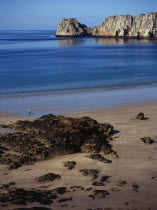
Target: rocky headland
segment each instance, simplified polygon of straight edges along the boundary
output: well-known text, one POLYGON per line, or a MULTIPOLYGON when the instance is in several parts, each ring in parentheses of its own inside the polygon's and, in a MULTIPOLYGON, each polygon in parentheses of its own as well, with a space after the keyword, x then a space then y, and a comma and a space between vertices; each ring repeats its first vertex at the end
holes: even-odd
POLYGON ((66 19, 62 19, 60 23, 59 24, 56 34, 57 37, 87 37, 85 36, 94 37, 117 37, 140 38, 148 38, 153 39, 157 38, 157 12, 152 12, 154 13, 142 14, 138 15, 134 17, 130 15, 126 15, 112 16, 105 19, 104 23, 100 26, 96 26, 92 28, 86 26, 86 25, 79 23, 79 21, 75 18, 66 19))

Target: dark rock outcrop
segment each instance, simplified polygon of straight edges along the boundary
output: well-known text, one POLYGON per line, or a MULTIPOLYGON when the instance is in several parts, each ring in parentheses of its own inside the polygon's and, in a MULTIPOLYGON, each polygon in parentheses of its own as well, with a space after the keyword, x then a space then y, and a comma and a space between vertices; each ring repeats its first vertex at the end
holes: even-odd
POLYGON ((59 188, 55 188, 54 191, 55 191, 59 194, 62 195, 66 193, 67 192, 67 188, 65 187, 57 187, 59 188))
POLYGON ((119 180, 117 184, 117 186, 120 186, 121 187, 127 184, 128 183, 124 180, 119 180))
POLYGON ((154 141, 155 140, 151 139, 151 137, 145 137, 140 139, 146 144, 150 145, 154 143, 154 141))
POLYGON ((112 161, 108 159, 107 159, 100 154, 93 154, 89 156, 86 156, 94 160, 97 160, 104 163, 112 163, 112 161))
POLYGON ((138 188, 139 188, 138 184, 134 183, 132 186, 133 190, 136 192, 138 192, 138 188))
POLYGON ((81 147, 81 151, 87 153, 99 153, 101 150, 101 140, 97 138, 98 139, 94 138, 91 138, 85 141, 85 142, 81 147))
POLYGON ((111 177, 109 176, 102 176, 101 178, 101 182, 108 182, 108 179, 111 177))
POLYGON ((118 156, 117 152, 115 152, 112 148, 112 146, 110 145, 106 146, 108 145, 102 145, 101 148, 101 152, 105 154, 103 155, 110 155, 118 158, 118 156))
POLYGON ((0 144, 13 151, 17 154, 4 154, 6 153, 0 155, 0 163, 8 165, 10 169, 17 168, 23 165, 29 164, 35 161, 40 160, 51 158, 57 156, 71 154, 79 152, 91 152, 98 153, 101 151, 105 154, 116 154, 112 149, 111 145, 107 139, 111 135, 113 130, 113 126, 108 124, 100 124, 95 120, 88 117, 78 118, 80 119, 61 116, 57 116, 50 114, 42 117, 33 121, 19 121, 16 123, 9 126, 20 131, 15 133, 0 135, 0 144))
POLYGON ((140 120, 144 120, 145 119, 144 115, 145 114, 141 112, 135 117, 140 120))
POLYGON ((0 193, 0 202, 3 203, 7 203, 9 202, 16 205, 27 205, 28 203, 32 203, 36 202, 44 205, 48 205, 52 204, 54 199, 58 198, 57 193, 52 190, 45 191, 41 190, 26 190, 21 188, 17 188, 9 191, 5 193, 0 193))
POLYGON ((153 13, 137 15, 138 16, 132 17, 131 15, 127 15, 111 16, 105 19, 104 23, 100 26, 92 27, 94 28, 89 28, 85 25, 79 23, 77 19, 73 18, 69 19, 62 19, 60 23, 59 24, 56 36, 69 36, 74 37, 79 36, 77 37, 84 36, 105 37, 124 37, 141 38, 148 38, 152 39, 157 38, 157 12, 153 12, 153 13))
POLYGON ((94 193, 88 196, 93 199, 98 198, 106 198, 107 195, 109 195, 108 191, 104 190, 95 190, 92 192, 94 193))
POLYGON ((64 166, 68 168, 70 170, 74 168, 76 164, 76 162, 74 161, 66 161, 68 162, 64 162, 64 166))
POLYGON ((26 165, 30 164, 36 160, 28 155, 19 155, 7 153, 5 154, 0 156, 0 164, 7 165, 9 166, 8 169, 16 169, 22 166, 22 165, 26 165))
POLYGON ((60 203, 68 201, 74 201, 72 199, 74 198, 72 197, 68 198, 63 198, 59 199, 58 203, 59 202, 60 203))
POLYGON ((35 180, 37 180, 39 182, 50 182, 51 180, 51 182, 57 179, 57 180, 61 178, 60 175, 52 173, 47 173, 49 174, 46 174, 40 177, 35 178, 35 180))
POLYGON ((100 170, 94 169, 82 169, 79 171, 83 174, 81 175, 87 176, 89 176, 93 179, 91 180, 94 180, 98 177, 99 171, 100 170))
POLYGON ((95 181, 95 182, 92 183, 93 186, 104 186, 104 183, 95 181))

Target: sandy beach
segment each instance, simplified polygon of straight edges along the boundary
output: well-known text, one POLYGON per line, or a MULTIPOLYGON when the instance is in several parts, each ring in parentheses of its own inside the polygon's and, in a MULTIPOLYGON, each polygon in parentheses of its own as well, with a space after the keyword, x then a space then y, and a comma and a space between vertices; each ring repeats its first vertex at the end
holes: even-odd
MULTIPOLYGON (((112 142, 113 148, 118 154, 119 158, 108 156, 104 156, 112 161, 112 164, 105 164, 88 158, 86 153, 79 153, 57 157, 53 159, 37 162, 33 165, 23 166, 17 169, 7 170, 7 167, 3 165, 0 166, 0 176, 1 184, 7 184, 10 182, 15 182, 14 187, 29 189, 33 188, 40 189, 53 189, 59 187, 66 187, 69 191, 55 200, 53 204, 45 206, 50 209, 54 209, 58 210, 63 209, 77 209, 81 210, 88 209, 96 209, 100 208, 105 209, 121 209, 156 210, 157 203, 156 198, 157 191, 156 187, 157 181, 157 171, 156 167, 157 161, 156 153, 157 147, 156 141, 151 145, 147 145, 140 140, 141 137, 149 136, 155 141, 157 140, 156 128, 157 120, 156 110, 157 104, 142 104, 130 106, 113 108, 107 108, 88 110, 81 110, 63 114, 66 116, 75 117, 89 116, 101 123, 107 122, 114 126, 115 133, 112 142), (93 186, 90 177, 81 175, 79 171, 82 169, 96 169, 101 170, 96 181, 100 181, 101 176, 107 176, 109 177, 103 186, 93 186), (41 176, 50 172, 58 174, 61 176, 61 180, 57 180, 51 183, 39 183, 34 180, 37 176, 41 176), (91 193, 93 189, 105 190, 110 194, 103 198, 92 199, 88 197, 91 193), (77 162, 76 166, 73 170, 69 170, 63 166, 63 162, 72 160, 77 162), (144 112, 147 120, 140 120, 136 119, 136 115, 140 112, 144 112), (58 202, 60 198, 69 198, 64 202, 58 202), (133 185, 138 185, 138 191, 134 190, 133 185), (75 185, 76 186, 80 186, 83 188, 70 188, 75 185), (92 187, 92 190, 82 190, 84 189, 92 187), (125 181, 124 184, 120 185, 120 181, 125 181)), ((9 113, 0 113, 0 124, 6 124, 18 120, 31 119, 28 117, 22 117, 9 113)), ((13 209, 25 207, 20 205, 8 205, 4 203, 1 203, 1 209, 13 209)), ((27 205, 27 207, 40 206, 44 206, 33 203, 27 205)))

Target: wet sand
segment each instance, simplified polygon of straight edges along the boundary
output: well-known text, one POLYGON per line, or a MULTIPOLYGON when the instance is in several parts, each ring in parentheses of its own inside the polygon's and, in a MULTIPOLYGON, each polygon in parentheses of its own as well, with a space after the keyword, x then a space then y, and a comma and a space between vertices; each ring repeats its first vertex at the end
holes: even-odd
POLYGON ((87 110, 107 108, 114 107, 124 106, 144 103, 157 103, 157 96, 156 94, 157 90, 157 86, 153 86, 138 86, 130 88, 114 89, 102 90, 100 89, 88 91, 76 92, 74 91, 65 93, 64 91, 59 93, 60 92, 54 94, 50 92, 44 93, 33 95, 29 94, 24 96, 22 100, 21 96, 0 98, 1 102, 0 109, 1 112, 9 112, 17 114, 23 116, 28 116, 28 111, 30 108, 32 112, 32 116, 40 117, 40 116, 51 113, 58 114, 65 112, 70 112, 74 110, 81 110, 85 109, 87 110))
MULTIPOLYGON (((73 201, 67 201, 63 203, 58 203, 59 198, 54 201, 54 203, 45 207, 56 210, 65 209, 77 209, 81 210, 95 208, 106 208, 111 207, 115 209, 120 209, 156 210, 157 203, 156 199, 157 191, 156 187, 157 183, 157 179, 151 179, 151 177, 157 177, 157 157, 156 153, 157 149, 157 143, 150 145, 145 144, 139 139, 145 136, 149 136, 156 141, 157 139, 157 131, 156 127, 157 123, 157 104, 144 104, 113 108, 105 108, 89 110, 82 110, 66 113, 63 115, 74 117, 89 116, 101 123, 107 122, 113 125, 116 132, 113 136, 113 141, 110 143, 113 145, 113 149, 118 152, 119 158, 108 156, 104 156, 112 161, 112 164, 106 164, 87 158, 87 153, 69 155, 57 157, 53 159, 37 162, 33 165, 24 166, 20 168, 8 171, 6 166, 0 166, 0 176, 1 184, 6 184, 9 182, 16 182, 15 187, 20 187, 28 189, 32 188, 49 189, 53 189, 57 187, 67 187, 70 192, 65 193, 62 197, 68 198, 73 197, 73 201), (93 186, 90 177, 81 175, 79 171, 81 169, 88 169, 100 169, 99 177, 94 181, 100 181, 102 176, 110 176, 107 182, 104 182, 105 186, 93 186), (86 188, 93 187, 93 190, 98 189, 107 190, 111 194, 104 198, 100 198, 92 199, 88 197, 93 192, 79 189, 74 191, 69 187, 76 185, 86 188), (60 174, 61 179, 47 184, 43 184, 39 183, 34 180, 36 177, 41 176, 49 172, 53 173, 60 174), (67 161, 72 160, 77 162, 76 168, 69 170, 63 166, 63 162, 67 161), (147 120, 140 121, 135 118, 139 112, 144 112, 147 120), (122 186, 117 186, 118 180, 124 180, 128 183, 122 186), (138 192, 134 192, 132 185, 136 183, 139 187, 138 192)), ((8 113, 0 113, 0 124, 14 122, 20 119, 31 119, 28 117, 22 118, 18 115, 12 115, 8 113)), ((10 205, 12 206, 3 206, 2 209, 13 209, 23 207, 23 206, 10 205)), ((42 206, 38 204, 30 204, 27 206, 42 206)))
POLYGON ((30 118, 30 116, 26 117, 24 117, 20 115, 12 113, 6 112, 0 112, 0 124, 7 124, 14 123, 19 120, 32 120, 36 118, 36 117, 31 116, 30 118))

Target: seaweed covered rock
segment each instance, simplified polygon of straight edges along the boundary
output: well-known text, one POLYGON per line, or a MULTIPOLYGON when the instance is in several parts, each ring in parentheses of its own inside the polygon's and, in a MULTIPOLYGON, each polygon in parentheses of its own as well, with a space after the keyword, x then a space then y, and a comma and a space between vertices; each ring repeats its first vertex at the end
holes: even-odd
POLYGON ((94 169, 82 169, 79 171, 83 174, 81 175, 87 176, 89 176, 93 179, 91 180, 94 180, 98 177, 99 171, 100 170, 94 169))
POLYGON ((112 161, 108 159, 107 159, 100 154, 93 154, 89 156, 86 156, 92 159, 97 160, 104 163, 112 163, 112 161))
POLYGON ((151 139, 151 137, 145 137, 140 139, 146 144, 150 145, 154 143, 154 141, 155 140, 151 139))
POLYGON ((14 151, 15 152, 20 153, 24 155, 27 155, 32 157, 36 157, 36 159, 44 159, 45 156, 46 158, 46 153, 48 153, 48 147, 45 147, 45 145, 42 141, 38 135, 32 132, 27 132, 25 133, 19 132, 15 133, 10 133, 2 135, 0 135, 0 142, 8 148, 14 151))
POLYGON ((127 184, 128 183, 124 180, 120 180, 116 183, 118 184, 116 185, 121 187, 127 184))
POLYGON ((94 196, 98 198, 106 198, 107 194, 108 196, 109 194, 107 191, 103 190, 94 190, 93 193, 94 196))
POLYGON ((101 178, 101 182, 107 182, 110 177, 111 176, 102 176, 101 178))
POLYGON ((27 165, 33 162, 34 160, 34 158, 33 158, 28 155, 20 155, 7 153, 2 156, 0 156, 0 164, 4 165, 8 165, 9 167, 9 169, 16 169, 22 166, 23 165, 27 165))
POLYGON ((51 133, 55 131, 58 132, 59 130, 64 132, 65 133, 73 133, 75 129, 78 134, 80 131, 84 131, 87 135, 88 134, 91 132, 94 134, 99 134, 97 133, 106 134, 112 134, 113 128, 113 126, 109 124, 105 123, 106 124, 100 124, 95 120, 89 117, 76 118, 66 117, 59 115, 57 116, 52 114, 48 114, 33 121, 19 121, 11 126, 16 129, 29 131, 33 131, 40 134, 43 133, 47 133, 47 131, 51 132, 51 133))
POLYGON ((141 112, 135 117, 140 120, 144 120, 145 118, 144 113, 141 112))
POLYGON ((49 173, 47 174, 46 174, 40 177, 35 178, 35 180, 37 180, 39 182, 48 182, 53 181, 57 179, 57 180, 61 178, 59 174, 49 173))
POLYGON ((49 205, 53 203, 53 200, 57 198, 57 193, 52 190, 44 190, 46 191, 41 190, 37 190, 31 189, 33 190, 26 190, 21 188, 17 188, 9 191, 5 193, 0 193, 0 202, 2 203, 6 203, 11 202, 12 204, 19 205, 27 205, 28 203, 32 203, 36 202, 45 205, 49 205))
POLYGON ((90 138, 92 139, 89 139, 86 141, 85 142, 81 147, 81 151, 87 153, 99 153, 101 150, 101 141, 100 140, 95 138, 90 138))
POLYGON ((95 181, 95 182, 92 183, 93 186, 104 186, 104 183, 95 181))
POLYGON ((139 185, 135 183, 132 185, 133 190, 136 192, 138 192, 139 185))
POLYGON ((92 192, 94 193, 88 196, 92 198, 92 199, 99 198, 106 198, 107 195, 109 195, 108 191, 104 190, 95 190, 92 192))
POLYGON ((64 162, 64 166, 68 168, 70 170, 74 168, 76 164, 76 162, 74 161, 66 161, 68 162, 64 162))
POLYGON ((115 152, 112 148, 112 146, 108 144, 109 145, 102 145, 101 148, 101 152, 105 155, 109 155, 114 156, 118 158, 118 156, 117 152, 115 152))
POLYGON ((60 203, 68 201, 74 201, 72 199, 74 198, 72 197, 68 198, 63 198, 59 199, 58 203, 59 202, 60 203))
MULTIPOLYGON (((16 164, 14 160, 15 157, 10 155, 10 165, 13 161, 15 166, 10 168, 17 168, 32 161, 41 160, 51 158, 62 155, 73 154, 79 152, 83 152, 98 153, 101 151, 105 154, 116 154, 112 149, 107 139, 111 135, 113 130, 113 126, 105 123, 104 124, 100 124, 95 120, 89 117, 75 118, 66 117, 58 115, 57 116, 50 114, 39 118, 33 121, 18 121, 17 123, 9 125, 9 127, 18 130, 19 132, 12 133, 0 135, 0 144, 13 151, 18 153, 18 158, 22 160, 16 164)), ((5 153, 0 155, 0 163, 7 163, 7 161, 4 161, 5 157, 5 153)))
POLYGON ((59 188, 55 188, 54 191, 55 191, 59 194, 62 195, 66 193, 67 192, 67 188, 65 187, 57 187, 59 188))

